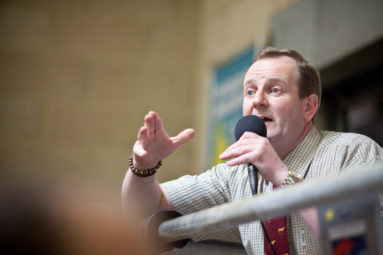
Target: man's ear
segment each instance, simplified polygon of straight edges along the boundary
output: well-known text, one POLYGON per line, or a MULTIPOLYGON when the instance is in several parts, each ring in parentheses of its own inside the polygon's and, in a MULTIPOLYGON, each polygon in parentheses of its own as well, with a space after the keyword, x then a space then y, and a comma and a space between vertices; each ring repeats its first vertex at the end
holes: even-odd
POLYGON ((318 104, 319 104, 318 100, 318 96, 316 94, 312 94, 303 100, 304 106, 304 107, 303 117, 306 123, 311 122, 315 115, 318 109, 318 104))

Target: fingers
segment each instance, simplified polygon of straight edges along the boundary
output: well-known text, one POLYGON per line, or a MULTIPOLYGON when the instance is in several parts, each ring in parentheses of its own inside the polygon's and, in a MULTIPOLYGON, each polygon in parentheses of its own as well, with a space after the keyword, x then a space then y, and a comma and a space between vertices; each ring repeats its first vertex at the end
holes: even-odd
POLYGON ((222 153, 219 156, 221 160, 226 160, 232 158, 237 157, 245 153, 247 153, 256 150, 259 146, 259 142, 252 139, 248 139, 242 138, 240 140, 235 143, 231 145, 222 153))
POLYGON ((242 164, 246 164, 251 163, 251 153, 246 153, 232 159, 226 162, 226 165, 231 166, 239 165, 242 164))
POLYGON ((242 146, 237 145, 227 148, 221 155, 220 153, 219 158, 222 160, 226 160, 233 159, 254 151, 254 148, 249 146, 246 147, 242 146))
POLYGON ((147 129, 147 136, 149 139, 153 137, 155 133, 155 122, 154 117, 155 119, 155 113, 151 111, 146 115, 144 119, 145 121, 145 126, 147 129))
POLYGON ((137 139, 140 143, 142 145, 143 149, 145 149, 150 145, 151 141, 155 136, 157 128, 155 127, 160 126, 158 127, 162 128, 162 124, 157 113, 153 111, 150 111, 149 113, 145 115, 144 120, 144 127, 141 127, 138 134, 137 139))
POLYGON ((158 114, 154 112, 153 112, 154 113, 153 115, 155 127, 156 132, 164 130, 164 128, 161 120, 158 114))
POLYGON ((252 161, 256 161, 260 155, 264 152, 268 142, 266 138, 261 137, 256 134, 246 132, 238 141, 230 146, 219 156, 221 160, 227 160, 232 159, 225 163, 231 166, 237 164, 249 163, 252 161))
POLYGON ((177 147, 187 142, 192 138, 193 138, 195 133, 194 129, 186 129, 181 132, 175 137, 172 137, 171 140, 172 140, 174 145, 177 147))
POLYGON ((238 143, 235 143, 231 145, 227 148, 226 148, 224 152, 219 155, 219 158, 222 160, 226 160, 232 158, 236 156, 238 156, 238 150, 234 149, 238 147, 237 144, 238 143))
POLYGON ((144 127, 141 127, 141 129, 139 131, 137 139, 144 148, 146 148, 148 146, 149 142, 147 132, 148 134, 148 129, 145 125, 144 127))
POLYGON ((147 152, 142 145, 142 143, 138 141, 136 141, 136 143, 134 145, 133 150, 133 154, 136 156, 141 157, 145 157, 147 154, 147 152))
POLYGON ((158 133, 162 133, 166 135, 167 135, 165 131, 161 120, 159 116, 156 112, 152 111, 151 111, 145 116, 144 121, 145 119, 145 127, 147 127, 147 137, 150 139, 154 138, 158 133))
POLYGON ((146 155, 153 158, 162 159, 168 156, 179 146, 189 141, 193 137, 195 133, 193 129, 186 129, 181 132, 175 137, 169 137, 165 130, 161 120, 159 116, 156 112, 151 111, 145 116, 144 120, 145 124, 140 130, 138 134, 137 141, 137 147, 135 144, 135 150, 138 155, 146 155))

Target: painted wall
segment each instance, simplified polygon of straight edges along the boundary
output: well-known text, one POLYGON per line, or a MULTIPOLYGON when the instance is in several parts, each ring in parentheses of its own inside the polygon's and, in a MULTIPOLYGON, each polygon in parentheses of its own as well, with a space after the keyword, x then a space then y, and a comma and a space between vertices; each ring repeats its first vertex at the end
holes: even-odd
POLYGON ((255 43, 261 46, 266 41, 271 17, 294 0, 251 0, 235 1, 171 0, 87 1, 83 0, 55 1, 38 0, 32 1, 15 0, 0 2, 0 170, 3 174, 14 173, 29 179, 31 175, 49 182, 65 180, 76 186, 103 188, 115 198, 119 197, 122 179, 128 166, 128 158, 145 114, 150 110, 156 110, 161 116, 170 135, 175 135, 185 128, 192 127, 196 129, 196 137, 165 161, 158 176, 160 181, 169 180, 187 173, 198 173, 202 171, 202 161, 204 153, 206 97, 206 92, 210 73, 214 68, 255 43))

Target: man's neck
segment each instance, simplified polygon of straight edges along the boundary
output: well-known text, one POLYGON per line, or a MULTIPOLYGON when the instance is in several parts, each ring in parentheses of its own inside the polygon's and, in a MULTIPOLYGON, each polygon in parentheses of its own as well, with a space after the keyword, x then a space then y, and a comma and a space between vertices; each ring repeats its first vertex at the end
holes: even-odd
POLYGON ((310 131, 313 126, 313 123, 311 122, 309 122, 304 128, 303 130, 299 136, 296 140, 294 144, 293 144, 285 150, 284 151, 282 150, 279 152, 277 151, 281 159, 284 160, 296 147, 306 136, 310 131))

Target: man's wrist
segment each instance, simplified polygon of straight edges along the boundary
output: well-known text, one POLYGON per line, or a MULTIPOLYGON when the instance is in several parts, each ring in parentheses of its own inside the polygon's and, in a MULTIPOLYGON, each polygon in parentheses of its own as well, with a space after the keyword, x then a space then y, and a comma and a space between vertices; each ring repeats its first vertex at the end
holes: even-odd
POLYGON ((296 173, 290 170, 288 170, 287 176, 283 182, 282 186, 290 185, 300 182, 304 181, 303 180, 303 178, 299 177, 296 173))
POLYGON ((131 170, 133 174, 139 177, 147 177, 155 174, 158 168, 159 169, 161 167, 162 163, 161 159, 157 164, 152 167, 137 168, 135 162, 134 156, 132 154, 129 159, 130 170, 131 170))
POLYGON ((286 168, 279 172, 277 176, 276 176, 274 181, 273 184, 274 187, 277 188, 282 186, 285 179, 287 178, 289 168, 288 170, 287 166, 286 168))
POLYGON ((139 170, 144 170, 153 168, 158 164, 159 160, 154 162, 144 163, 137 161, 133 153, 129 159, 129 161, 131 157, 132 159, 132 163, 133 167, 139 170))

